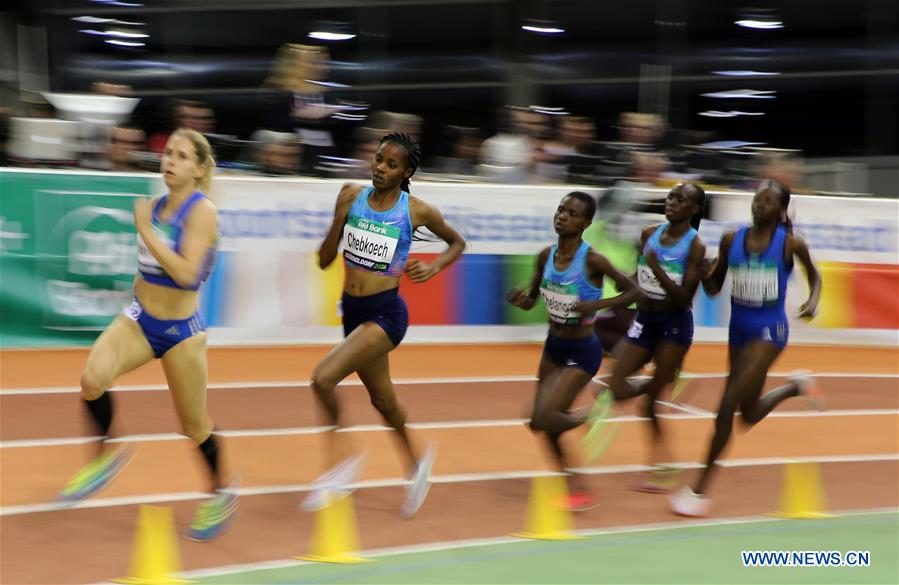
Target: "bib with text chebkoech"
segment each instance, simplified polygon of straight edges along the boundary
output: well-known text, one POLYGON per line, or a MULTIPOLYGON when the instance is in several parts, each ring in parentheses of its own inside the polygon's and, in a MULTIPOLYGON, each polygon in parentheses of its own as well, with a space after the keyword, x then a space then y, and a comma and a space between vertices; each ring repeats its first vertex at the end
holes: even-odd
POLYGON ((394 257, 401 231, 399 227, 388 225, 369 219, 353 217, 348 220, 344 230, 344 238, 343 242, 346 261, 366 270, 376 272, 387 272, 394 257))
POLYGON ((395 204, 387 210, 379 211, 372 208, 368 200, 374 189, 369 187, 361 192, 350 208, 344 228, 342 242, 344 262, 347 267, 391 277, 400 277, 407 261, 411 246, 413 232, 409 209, 410 198, 407 192, 401 192, 395 204))
MULTIPOLYGON (((668 297, 668 293, 662 286, 643 256, 639 257, 637 273, 639 286, 645 292, 647 297, 656 300, 663 300, 668 297)), ((659 264, 665 274, 677 285, 683 284, 683 265, 680 263, 666 262, 660 262, 659 264)))
POLYGON ((677 285, 682 285, 692 243, 697 234, 696 230, 692 227, 674 243, 669 245, 663 245, 661 239, 669 227, 667 223, 658 226, 649 237, 638 261, 637 272, 639 286, 645 293, 648 298, 655 300, 664 300, 668 298, 668 293, 661 285, 658 279, 646 261, 646 257, 650 251, 654 253, 663 272, 677 285))

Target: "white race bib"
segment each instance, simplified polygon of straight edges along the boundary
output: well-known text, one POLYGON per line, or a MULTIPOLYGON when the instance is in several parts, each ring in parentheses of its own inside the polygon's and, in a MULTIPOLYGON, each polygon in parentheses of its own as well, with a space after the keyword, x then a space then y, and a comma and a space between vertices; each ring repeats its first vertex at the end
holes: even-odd
MULTIPOLYGON (((663 300, 667 298, 668 293, 662 286, 650 267, 641 259, 637 271, 639 287, 645 292, 649 298, 657 300, 663 300)), ((683 275, 679 270, 681 265, 677 264, 660 264, 666 275, 677 285, 681 285, 683 281, 683 275)))
POLYGON ((732 297, 739 304, 750 307, 763 307, 777 304, 779 297, 779 276, 776 264, 749 263, 733 267, 732 288, 732 297))
POLYGON ((580 300, 577 288, 575 284, 561 285, 544 280, 541 284, 541 291, 550 320, 557 323, 564 324, 580 324, 582 316, 581 313, 573 310, 574 305, 578 303, 580 300))
POLYGON ((143 311, 142 307, 138 301, 135 298, 131 303, 122 310, 122 314, 134 321, 138 320, 143 311))
POLYGON ((349 219, 345 227, 343 240, 345 256, 350 262, 372 271, 386 271, 392 262, 400 234, 400 228, 363 218, 354 217, 349 219))
MULTIPOLYGON (((151 252, 142 237, 138 233, 137 237, 138 261, 140 271, 150 274, 163 275, 165 273, 160 263, 151 252)), ((173 237, 172 230, 169 226, 153 224, 153 228, 156 236, 160 239, 163 244, 170 249, 175 250, 176 243, 173 237)))

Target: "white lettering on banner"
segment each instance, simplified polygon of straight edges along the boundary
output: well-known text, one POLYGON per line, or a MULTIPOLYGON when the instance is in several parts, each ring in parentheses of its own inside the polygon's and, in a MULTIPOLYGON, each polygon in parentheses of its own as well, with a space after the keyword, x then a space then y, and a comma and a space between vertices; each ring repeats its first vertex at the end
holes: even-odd
POLYGON ((68 240, 68 271, 73 274, 84 275, 106 275, 133 274, 135 270, 135 250, 136 246, 133 234, 128 232, 93 232, 82 230, 78 230, 71 233, 68 240))
POLYGON ((0 251, 16 251, 22 249, 24 240, 28 239, 29 235, 21 231, 23 225, 19 222, 7 221, 5 217, 0 216, 0 251))
MULTIPOLYGON (((317 302, 328 294, 312 260, 332 220, 335 200, 342 181, 298 178, 284 179, 218 176, 213 195, 220 214, 221 245, 229 272, 212 285, 221 294, 214 343, 228 338, 250 343, 274 339, 320 342, 322 334, 337 335, 330 311, 320 311, 317 302)), ((94 205, 71 220, 63 213, 78 201, 67 197, 64 205, 43 205, 36 194, 37 207, 24 205, 21 213, 3 208, 4 220, 0 230, 0 254, 5 258, 18 243, 57 260, 41 264, 40 287, 49 297, 45 318, 60 326, 77 325, 79 320, 57 318, 57 314, 114 316, 129 300, 131 291, 102 291, 89 288, 109 279, 93 279, 90 273, 119 267, 111 258, 91 256, 102 244, 102 232, 117 232, 117 225, 91 222, 97 211, 106 206, 94 205), (75 230, 95 232, 77 242, 81 257, 75 260, 64 257, 75 230), (67 274, 86 281, 84 285, 68 282, 67 274), (79 265, 85 277, 64 270, 79 265), (28 214, 36 215, 38 226, 32 230, 28 214)), ((559 201, 572 186, 435 183, 422 182, 416 187, 415 196, 440 209, 470 244, 464 252, 482 257, 468 258, 471 264, 483 263, 490 268, 513 264, 504 255, 532 255, 555 240, 551 217, 559 201)), ((818 197, 798 195, 791 199, 791 213, 797 234, 807 239, 815 262, 846 262, 848 267, 823 266, 827 286, 828 269, 846 269, 873 283, 860 289, 859 305, 868 294, 881 312, 895 311, 895 300, 878 293, 878 278, 866 279, 866 273, 896 270, 899 203, 896 199, 818 197)), ((722 232, 750 223, 751 192, 709 192, 711 217, 702 221, 700 232, 710 257, 715 255, 722 232)), ((795 331, 809 339, 817 335, 826 341, 849 339, 895 344, 895 331, 865 329, 862 334, 844 329, 818 329, 825 322, 798 323, 790 319, 795 331)), ((718 340, 724 339, 731 284, 730 279, 718 299, 697 301, 697 320, 718 340)), ((790 316, 809 293, 800 269, 789 280, 792 291, 786 302, 790 316)), ((663 221, 659 215, 625 214, 622 219, 636 236, 648 225, 663 221)), ((444 328, 451 340, 489 335, 504 328, 488 325, 475 331, 462 327, 444 328)), ((75 185, 106 175, 49 170, 48 175, 64 176, 66 184, 75 185)), ((0 178, 24 176, 41 184, 43 172, 0 169, 0 178)), ((130 209, 115 213, 102 212, 118 222, 124 231, 133 231, 130 209)), ((459 271, 459 288, 480 290, 474 279, 482 272, 459 271)), ((437 254, 445 248, 441 242, 415 243, 412 250, 437 254)), ((347 258, 361 265, 377 263, 353 252, 347 258)), ((158 193, 165 189, 158 178, 142 189, 158 193)), ((773 282, 757 286, 755 291, 773 290, 773 282)), ((853 312, 853 301, 838 309, 853 312)), ((502 314, 491 322, 509 322, 502 314)), ((667 190, 657 189, 653 192, 663 198, 667 190)), ((772 324, 770 334, 775 339, 779 333, 772 324)), ((421 328, 413 335, 432 335, 421 328)), ((597 220, 607 219, 600 208, 597 220)), ((886 319, 881 326, 894 327, 886 319)), ((587 189, 592 196, 602 191, 587 189)))
MULTIPOLYGON (((224 238, 292 239, 306 239, 320 241, 327 233, 333 210, 324 211, 304 209, 253 210, 247 209, 221 209, 220 214, 220 228, 224 238)), ((473 208, 463 208, 450 205, 441 210, 448 223, 461 228, 469 241, 494 242, 542 242, 553 239, 554 235, 551 224, 552 208, 548 208, 538 215, 513 215, 498 213, 486 213, 473 208)))
MULTIPOLYGON (((238 245, 234 240, 244 240, 240 245, 262 248, 273 239, 289 240, 291 249, 314 252, 325 235, 333 215, 334 194, 339 188, 339 182, 291 180, 282 182, 261 179, 257 182, 221 177, 217 182, 216 197, 220 210, 220 224, 225 249, 238 245), (250 190, 259 196, 248 206, 246 194, 250 190)), ((445 218, 461 232, 471 244, 465 253, 484 254, 532 254, 538 252, 538 245, 555 239, 551 219, 557 201, 569 190, 565 187, 536 187, 526 190, 500 185, 470 185, 423 183, 416 194, 441 209, 445 218)), ((851 200, 854 215, 848 219, 845 212, 846 199, 796 196, 795 232, 807 240, 817 259, 849 262, 896 263, 899 206, 895 200, 851 200)), ((723 232, 748 224, 751 197, 745 193, 711 193, 713 217, 702 221, 700 234, 712 256, 723 232)), ((647 225, 664 220, 661 215, 643 213, 624 214, 618 220, 635 239, 647 225)))
MULTIPOLYGON (((225 238, 270 240, 281 239, 308 241, 311 249, 318 245, 327 232, 333 211, 302 209, 222 209, 220 213, 222 234, 225 238)), ((457 209, 443 214, 448 222, 462 231, 469 242, 482 244, 481 249, 473 248, 474 253, 525 253, 525 251, 503 252, 507 248, 502 244, 526 244, 552 241, 554 237, 551 224, 552 210, 533 216, 478 212, 471 209, 457 209)), ((897 250, 897 231, 895 225, 875 224, 866 226, 797 222, 794 227, 797 234, 801 235, 819 256, 828 252, 858 252, 884 254, 895 254, 897 250)), ((749 221, 725 221, 703 220, 699 233, 708 249, 715 250, 724 232, 744 226, 749 221)), ((636 214, 624 221, 634 227, 630 231, 637 235, 648 224, 659 220, 659 216, 645 217, 636 214)))
POLYGON ((46 284, 48 298, 53 311, 61 315, 83 317, 98 317, 115 315, 127 304, 134 294, 130 288, 125 290, 91 289, 83 283, 78 283, 55 280, 48 280, 46 284))
POLYGON ((222 208, 219 212, 221 234, 227 238, 278 238, 320 240, 326 233, 333 214, 333 209, 322 208, 316 209, 291 208, 271 209, 258 209, 222 208))
MULTIPOLYGON (((339 181, 291 179, 247 179, 222 176, 216 180, 216 201, 219 207, 223 249, 233 249, 239 240, 253 239, 239 244, 245 249, 272 249, 264 242, 279 239, 290 240, 289 249, 315 252, 332 219, 334 198, 341 185, 339 181), (248 203, 247 192, 255 193, 248 203)), ((504 185, 422 183, 416 195, 439 207, 450 222, 461 231, 472 245, 465 253, 504 254, 536 254, 536 244, 553 240, 551 217, 557 201, 570 190, 567 186, 530 186, 526 189, 504 185)), ((822 197, 797 195, 791 204, 796 232, 808 241, 817 260, 833 260, 842 262, 897 264, 899 201, 892 199, 822 197), (852 206, 852 217, 846 215, 847 204, 852 206)), ((710 192, 712 218, 702 221, 700 234, 712 254, 723 232, 748 223, 751 192, 710 192)), ((662 221, 659 215, 637 213, 623 215, 621 220, 641 230, 651 221, 662 221)), ((665 189, 651 189, 652 193, 664 199, 665 189)))
POLYGON ((831 249, 843 251, 856 251, 893 252, 897 251, 896 230, 885 225, 874 222, 867 226, 859 226, 831 224, 799 224, 796 228, 806 240, 812 249, 831 249))

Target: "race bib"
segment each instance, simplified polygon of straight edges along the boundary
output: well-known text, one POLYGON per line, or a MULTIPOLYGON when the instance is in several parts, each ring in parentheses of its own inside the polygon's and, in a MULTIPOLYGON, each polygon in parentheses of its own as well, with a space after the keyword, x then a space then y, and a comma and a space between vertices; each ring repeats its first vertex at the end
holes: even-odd
POLYGON ((344 253, 346 260, 355 265, 370 271, 381 272, 387 271, 393 259, 401 231, 399 227, 385 224, 359 217, 351 217, 346 224, 344 231, 344 253))
POLYGON ((135 298, 129 305, 122 309, 122 313, 133 321, 137 321, 141 315, 143 310, 139 302, 135 298))
MULTIPOLYGON (((642 256, 639 261, 637 272, 639 285, 649 298, 657 300, 663 300, 667 298, 668 294, 662 286, 650 267, 646 263, 645 259, 642 256)), ((676 285, 682 285, 683 279, 682 266, 678 263, 667 263, 663 262, 659 264, 665 273, 676 285)))
POLYGON ((639 339, 642 334, 643 328, 643 324, 635 319, 632 323, 630 327, 627 332, 627 336, 632 339, 639 339))
POLYGON ((779 302, 779 276, 776 264, 748 263, 733 267, 732 297, 734 301, 741 305, 754 308, 775 305, 779 302))
MULTIPOLYGON (((138 261, 140 271, 149 274, 163 275, 165 273, 160 263, 151 252, 142 237, 138 233, 137 237, 138 261)), ((152 226, 155 234, 167 248, 174 250, 176 246, 174 235, 174 229, 169 226, 164 224, 160 225, 154 223, 152 226)))
POLYGON ((574 305, 580 301, 577 287, 575 283, 565 284, 552 283, 547 280, 543 280, 540 288, 550 321, 565 325, 581 324, 582 314, 573 310, 574 305))

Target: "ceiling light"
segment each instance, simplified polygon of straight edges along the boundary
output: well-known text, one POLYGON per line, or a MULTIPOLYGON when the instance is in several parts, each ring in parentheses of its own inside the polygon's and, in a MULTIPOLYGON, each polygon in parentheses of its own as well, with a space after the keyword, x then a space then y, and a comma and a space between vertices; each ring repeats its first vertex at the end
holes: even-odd
POLYGON ((77 17, 73 17, 71 20, 88 24, 116 24, 126 26, 143 26, 146 24, 142 22, 131 22, 108 18, 102 18, 90 16, 81 16, 77 17))
POLYGON ((699 115, 701 116, 719 118, 726 118, 742 116, 759 116, 766 115, 762 112, 758 112, 728 111, 720 111, 710 110, 708 111, 700 112, 699 115))
POLYGON ((313 31, 308 34, 309 37, 317 40, 336 41, 348 40, 356 37, 358 35, 352 34, 335 33, 322 31, 313 31))
POLYGON ((114 39, 108 39, 104 41, 109 44, 120 46, 129 47, 138 47, 145 46, 147 43, 132 41, 126 41, 114 39))
POLYGON ((776 76, 782 74, 779 72, 758 71, 752 70, 719 70, 717 71, 711 71, 712 74, 724 76, 751 77, 749 76, 776 76))
POLYGON ((533 105, 529 107, 533 112, 549 115, 570 115, 564 108, 560 107, 554 107, 533 105))
POLYGON ((93 29, 81 29, 79 32, 92 35, 119 38, 148 38, 149 34, 114 30, 101 31, 93 29))
POLYGON ((769 20, 744 19, 735 21, 735 24, 742 27, 749 28, 766 30, 770 30, 783 28, 783 21, 769 20))
POLYGON ((701 96, 715 98, 734 98, 757 99, 776 99, 776 90, 755 90, 743 89, 741 90, 737 90, 703 93, 701 96))
POLYGON ((531 32, 542 34, 561 34, 565 32, 565 29, 554 27, 546 27, 527 25, 523 25, 521 28, 526 31, 531 32))
POLYGON ((92 1, 103 4, 112 6, 133 7, 143 7, 145 4, 137 3, 123 2, 115 0, 92 0, 92 1))

